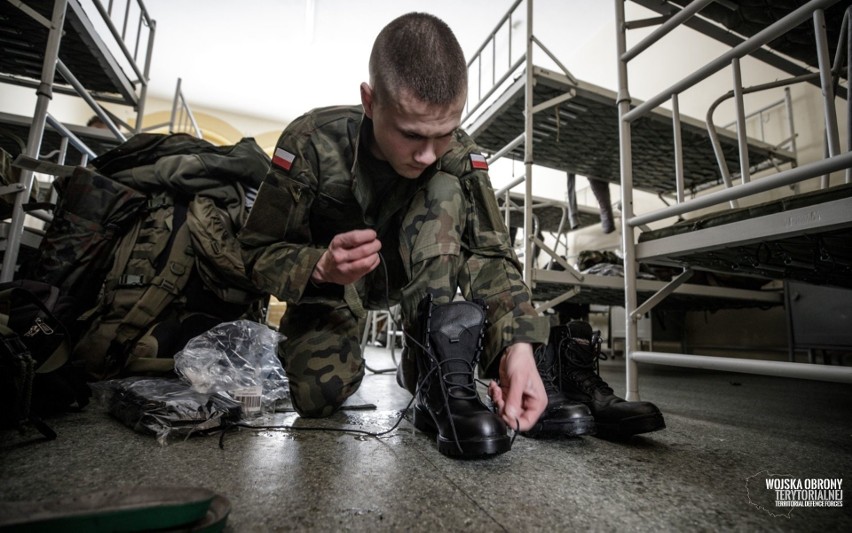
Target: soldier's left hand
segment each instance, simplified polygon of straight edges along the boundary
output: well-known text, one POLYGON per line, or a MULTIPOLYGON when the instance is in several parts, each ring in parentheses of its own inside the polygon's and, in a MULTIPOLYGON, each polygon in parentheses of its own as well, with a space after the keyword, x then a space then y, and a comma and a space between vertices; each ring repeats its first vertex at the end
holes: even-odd
POLYGON ((362 229, 339 234, 334 237, 316 265, 311 275, 311 280, 316 283, 335 283, 341 285, 345 285, 355 282, 376 268, 380 262, 381 243, 373 229, 362 229))

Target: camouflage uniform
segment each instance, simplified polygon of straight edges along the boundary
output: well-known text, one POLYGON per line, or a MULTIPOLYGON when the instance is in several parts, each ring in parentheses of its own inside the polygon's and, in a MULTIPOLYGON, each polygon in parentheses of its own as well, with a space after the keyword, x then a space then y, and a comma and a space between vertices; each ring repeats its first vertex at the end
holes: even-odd
MULTIPOLYGON (((287 340, 278 348, 289 378, 294 405, 303 416, 328 416, 357 390, 365 371, 359 341, 366 309, 379 309, 401 302, 404 325, 415 321, 417 304, 430 291, 438 304, 451 301, 459 287, 465 299, 481 298, 488 304, 486 346, 480 366, 484 375, 495 376, 496 362, 506 346, 518 342, 545 343, 550 325, 532 307, 529 289, 523 284, 520 265, 511 247, 486 170, 473 168, 471 154, 479 154, 473 140, 458 129, 447 153, 415 181, 391 173, 391 186, 377 191, 373 161, 359 153, 360 140, 371 134, 372 125, 360 106, 322 108, 294 120, 280 137, 271 169, 262 185, 248 220, 240 235, 246 264, 256 285, 288 303, 288 310, 280 325, 287 340), (314 285, 308 278, 335 234, 372 227, 382 243, 382 265, 353 285, 314 285)), ((412 392, 416 378, 410 351, 405 350, 402 363, 405 386, 412 392)))

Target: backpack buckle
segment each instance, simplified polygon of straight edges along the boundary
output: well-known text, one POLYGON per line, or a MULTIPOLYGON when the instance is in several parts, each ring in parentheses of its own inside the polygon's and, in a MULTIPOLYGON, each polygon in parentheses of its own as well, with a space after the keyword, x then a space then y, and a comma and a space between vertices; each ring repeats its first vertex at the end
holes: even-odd
POLYGON ((145 276, 130 274, 125 274, 120 276, 117 282, 118 286, 142 286, 146 284, 145 276))

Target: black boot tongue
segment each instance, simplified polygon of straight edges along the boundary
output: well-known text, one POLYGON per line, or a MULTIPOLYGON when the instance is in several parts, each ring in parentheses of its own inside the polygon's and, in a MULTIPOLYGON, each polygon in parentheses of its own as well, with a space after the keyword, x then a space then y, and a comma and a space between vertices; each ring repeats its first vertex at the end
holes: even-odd
POLYGON ((479 339, 484 312, 478 305, 468 302, 459 302, 454 305, 441 306, 434 309, 431 319, 430 334, 434 355, 440 363, 441 372, 448 385, 461 386, 469 386, 472 382, 473 369, 476 363, 479 339))
MULTIPOLYGON (((441 339, 441 344, 445 349, 436 352, 435 355, 440 364, 440 370, 445 382, 454 388, 458 386, 464 387, 469 386, 472 382, 475 352, 469 349, 471 343, 464 340, 458 340, 448 339, 438 332, 432 335, 435 342, 441 339)), ((463 335, 470 335, 470 331, 465 331, 463 335)))

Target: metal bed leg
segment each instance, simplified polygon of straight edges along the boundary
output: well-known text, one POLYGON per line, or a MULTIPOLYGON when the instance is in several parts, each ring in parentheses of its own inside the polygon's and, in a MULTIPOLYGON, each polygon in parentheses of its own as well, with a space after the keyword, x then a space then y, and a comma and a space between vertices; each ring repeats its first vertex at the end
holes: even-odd
MULTIPOLYGON (((52 90, 59 50, 62 37, 67 4, 67 0, 55 0, 41 74, 41 83, 37 90, 37 101, 26 149, 26 155, 34 159, 38 158, 46 122, 49 103, 52 98, 52 90)), ((19 182, 23 189, 15 198, 13 212, 0 275, 0 282, 13 281, 24 228, 25 214, 22 206, 29 198, 34 177, 32 171, 23 169, 19 182)))

